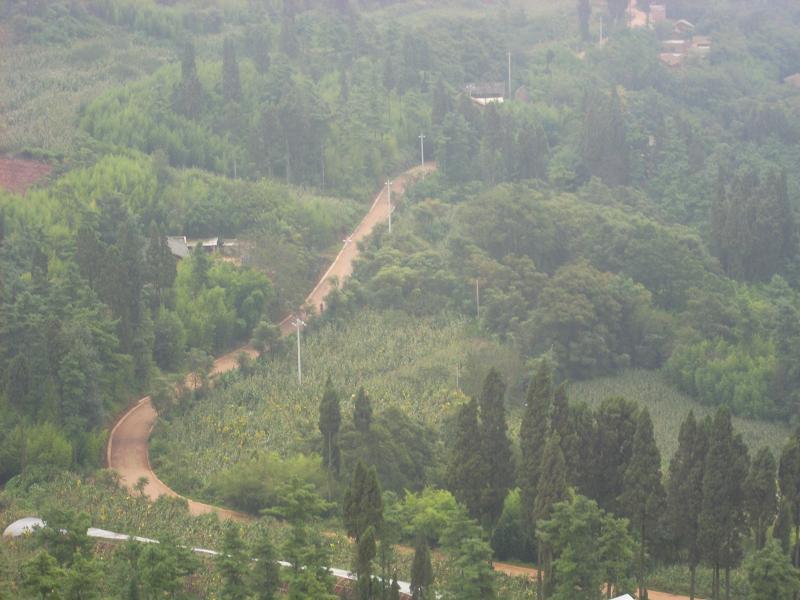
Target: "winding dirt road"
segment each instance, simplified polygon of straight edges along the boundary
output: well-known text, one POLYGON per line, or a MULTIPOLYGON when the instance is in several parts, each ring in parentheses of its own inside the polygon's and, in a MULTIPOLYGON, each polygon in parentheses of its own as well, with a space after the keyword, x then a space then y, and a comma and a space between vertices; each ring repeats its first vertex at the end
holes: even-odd
MULTIPOLYGON (((163 495, 171 497, 182 497, 160 480, 150 465, 148 451, 149 438, 158 416, 148 395, 133 405, 116 423, 110 432, 107 450, 107 465, 119 473, 122 484, 132 491, 142 476, 148 480, 143 492, 149 499, 154 500, 163 495)), ((335 285, 334 279, 340 283, 352 274, 354 260, 358 255, 358 243, 370 235, 376 225, 387 220, 390 215, 385 186, 377 195, 370 209, 343 245, 333 262, 306 299, 302 311, 318 313, 322 303, 335 285)), ((254 520, 250 515, 185 498, 191 514, 196 515, 215 513, 221 518, 244 522, 254 520)), ((408 184, 436 168, 432 163, 412 169, 395 178, 391 187, 393 200, 403 194, 408 184)), ((245 346, 215 359, 211 376, 237 369, 237 357, 243 350, 254 357, 257 353, 252 347, 245 346)), ((493 569, 508 575, 536 579, 537 569, 499 562, 494 562, 493 569)), ((650 600, 688 600, 684 597, 650 590, 649 594, 650 600)), ((282 336, 292 334, 294 330, 291 315, 279 323, 282 336)))
MULTIPOLYGON (((151 467, 148 454, 149 438, 158 416, 148 395, 129 409, 116 423, 111 430, 107 447, 107 466, 119 473, 122 484, 132 491, 142 476, 148 480, 143 493, 152 500, 164 495, 174 497, 182 497, 161 481, 151 467)), ((302 312, 319 312, 322 303, 335 284, 332 279, 342 282, 352 273, 354 261, 358 254, 357 243, 370 235, 376 225, 389 218, 389 205, 385 186, 376 196, 369 210, 350 236, 344 241, 342 248, 328 269, 307 297, 302 312)), ((413 168, 394 179, 391 188, 393 201, 405 191, 407 185, 435 168, 433 164, 413 168)), ((205 504, 186 498, 191 514, 196 515, 214 512, 222 518, 246 520, 247 516, 237 512, 205 504)), ((244 350, 254 357, 256 351, 246 346, 215 359, 212 376, 232 370, 237 367, 236 357, 244 350)), ((280 322, 281 334, 286 335, 294 331, 290 316, 280 322)))

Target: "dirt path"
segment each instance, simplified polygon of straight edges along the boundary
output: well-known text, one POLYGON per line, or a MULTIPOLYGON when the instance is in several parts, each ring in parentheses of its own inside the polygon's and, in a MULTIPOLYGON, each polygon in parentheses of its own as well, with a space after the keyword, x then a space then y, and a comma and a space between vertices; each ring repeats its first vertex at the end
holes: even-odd
MULTIPOLYGON (((150 396, 145 396, 119 419, 111 431, 107 450, 107 462, 109 467, 118 471, 123 484, 131 491, 142 476, 149 480, 144 489, 145 495, 153 501, 161 495, 173 497, 182 497, 160 480, 150 465, 148 451, 149 438, 157 418, 157 414, 150 401, 150 396)), ((385 187, 376 197, 370 209, 343 246, 329 268, 306 299, 303 311, 318 313, 323 300, 333 288, 331 278, 336 277, 341 283, 352 273, 354 261, 358 254, 357 243, 370 235, 376 225, 388 219, 388 205, 385 187)), ((253 517, 239 512, 206 504, 186 498, 191 515, 215 513, 222 519, 230 519, 242 522, 252 521, 253 517)), ((254 349, 246 346, 216 358, 211 376, 233 370, 238 366, 237 357, 243 350, 252 356, 257 354, 254 349)), ((436 168, 432 165, 412 169, 397 177, 392 184, 392 201, 404 192, 408 184, 424 173, 436 168)), ((512 576, 536 578, 537 569, 494 561, 493 570, 512 576)), ((650 600, 688 600, 683 596, 678 596, 649 590, 650 600)), ((286 335, 294 332, 291 315, 280 322, 281 334, 286 335)), ((414 551, 403 546, 402 550, 414 551)))
MULTIPOLYGON (((157 419, 157 414, 150 401, 150 397, 146 396, 140 400, 118 420, 110 432, 106 458, 108 467, 116 470, 120 475, 121 483, 132 491, 142 476, 149 481, 144 488, 145 495, 153 501, 161 495, 180 497, 177 493, 161 481, 151 467, 148 452, 149 437, 157 419)), ((358 254, 357 242, 368 237, 376 225, 389 218, 387 192, 385 186, 377 195, 369 210, 347 240, 329 268, 306 299, 304 313, 318 312, 321 304, 334 285, 329 280, 335 276, 341 283, 352 273, 353 263, 358 254)), ((404 192, 408 183, 436 168, 432 163, 409 170, 397 177, 392 184, 392 201, 404 192)), ((222 518, 246 520, 247 515, 188 499, 190 514, 197 515, 215 512, 222 518)), ((215 375, 236 369, 238 354, 243 351, 255 356, 255 350, 246 346, 216 358, 211 374, 215 375)), ((294 332, 290 316, 280 323, 281 333, 285 335, 294 332)))

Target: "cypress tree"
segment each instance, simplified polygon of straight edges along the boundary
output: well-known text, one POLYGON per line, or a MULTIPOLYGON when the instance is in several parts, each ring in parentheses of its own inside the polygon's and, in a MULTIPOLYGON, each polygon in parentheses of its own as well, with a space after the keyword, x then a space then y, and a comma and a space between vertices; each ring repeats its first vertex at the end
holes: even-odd
MULTIPOLYGON (((541 476, 537 488, 537 493, 534 504, 533 516, 536 522, 541 522, 550 518, 555 504, 568 499, 568 492, 566 474, 566 465, 560 443, 560 436, 554 432, 548 439, 545 446, 540 469, 541 476)), ((552 561, 552 549, 540 541, 537 550, 540 568, 537 576, 539 592, 539 597, 545 597, 542 591, 549 591, 553 584, 552 561), (546 574, 547 581, 543 582, 542 571, 546 574), (547 588, 543 588, 544 582, 547 588)))
POLYGON ((356 598, 359 600, 370 600, 373 598, 372 591, 373 586, 372 575, 372 562, 376 554, 376 548, 375 531, 374 527, 370 525, 364 531, 357 545, 357 552, 355 570, 358 576, 356 584, 356 598))
POLYGON ((480 448, 480 433, 478 425, 478 414, 477 401, 473 398, 459 409, 456 420, 453 445, 451 449, 447 472, 447 479, 448 487, 459 502, 465 505, 471 517, 478 518, 480 514, 481 502, 481 495, 486 467, 483 460, 480 448))
POLYGON ((776 479, 777 471, 776 461, 769 448, 763 447, 755 456, 744 484, 748 519, 750 527, 754 531, 756 549, 761 550, 767 542, 767 530, 777 515, 778 508, 776 479))
POLYGON ((792 530, 792 525, 791 504, 785 499, 781 499, 779 512, 772 531, 772 537, 779 541, 784 553, 788 555, 790 553, 790 549, 792 530))
POLYGON ((653 425, 647 408, 643 408, 640 412, 634 439, 631 460, 624 474, 624 491, 620 498, 620 503, 639 537, 639 549, 637 571, 638 597, 644 600, 648 599, 646 583, 646 551, 648 542, 652 538, 665 503, 665 492, 662 484, 661 457, 654 438, 653 425))
POLYGON ((667 487, 667 507, 666 516, 668 528, 677 547, 686 552, 686 558, 690 571, 690 600, 694 600, 696 585, 696 572, 701 556, 699 542, 699 517, 702 506, 702 486, 707 446, 707 426, 696 421, 693 411, 690 411, 680 428, 678 442, 678 448, 670 463, 667 487))
POLYGON ((620 397, 604 400, 596 414, 596 433, 595 431, 591 497, 595 499, 603 510, 621 515, 618 499, 620 490, 624 490, 624 474, 631 459, 637 422, 638 404, 620 397))
POLYGON ((251 556, 256 561, 252 568, 249 579, 249 590, 252 595, 259 600, 274 600, 280 584, 279 567, 275 550, 266 527, 260 527, 251 549, 251 556))
POLYGON ((430 550, 425 536, 418 531, 415 542, 415 551, 412 566, 410 587, 413 600, 425 600, 429 598, 428 589, 432 585, 434 576, 432 567, 430 550))
POLYGON ((246 568, 248 559, 245 553, 245 547, 240 535, 238 526, 230 521, 225 528, 223 540, 222 551, 216 558, 217 565, 222 581, 221 597, 227 600, 244 600, 248 595, 246 583, 246 568))
POLYGON ((518 484, 520 488, 522 528, 529 540, 534 540, 535 524, 533 509, 537 493, 542 463, 542 454, 549 435, 549 418, 553 394, 550 367, 542 361, 538 367, 528 390, 525 410, 520 427, 519 442, 521 451, 518 478, 518 484))
POLYGON ((741 538, 745 524, 743 485, 748 469, 747 449, 739 435, 734 435, 729 409, 722 407, 715 414, 710 433, 703 482, 703 504, 699 520, 699 533, 704 555, 713 569, 713 599, 718 600, 720 596, 720 570, 725 569, 726 600, 729 598, 729 571, 741 558, 741 538))
POLYGON ((356 465, 350 488, 346 491, 343 503, 343 516, 344 524, 348 534, 359 541, 367 528, 372 527, 374 531, 379 531, 383 523, 383 505, 380 487, 374 467, 367 468, 360 459, 356 465))
POLYGON ((234 43, 232 39, 226 38, 223 44, 223 56, 222 85, 223 97, 226 104, 231 103, 239 103, 242 99, 242 92, 239 67, 234 43))
POLYGON ((779 472, 778 476, 781 496, 791 512, 791 520, 795 530, 794 535, 795 545, 792 551, 792 560, 795 567, 800 566, 800 427, 787 442, 782 450, 779 462, 779 472))
POLYGON ((482 521, 487 526, 492 526, 501 514, 505 497, 514 481, 514 468, 511 444, 507 434, 507 426, 505 414, 505 386, 498 371, 492 368, 485 379, 480 400, 480 441, 484 464, 486 468, 484 484, 482 492, 482 521))
POLYGON ((341 414, 339 398, 338 394, 334 388, 330 377, 328 377, 320 404, 319 429, 322 435, 322 450, 323 464, 330 474, 339 476, 340 456, 338 438, 341 422, 341 414))
POLYGON ((369 433, 373 413, 370 399, 362 386, 357 393, 354 405, 353 418, 355 429, 363 434, 369 433))
POLYGON ((181 80, 178 84, 173 95, 173 106, 175 111, 191 119, 199 118, 203 109, 205 94, 197 74, 195 48, 191 42, 187 42, 184 46, 181 64, 181 80))

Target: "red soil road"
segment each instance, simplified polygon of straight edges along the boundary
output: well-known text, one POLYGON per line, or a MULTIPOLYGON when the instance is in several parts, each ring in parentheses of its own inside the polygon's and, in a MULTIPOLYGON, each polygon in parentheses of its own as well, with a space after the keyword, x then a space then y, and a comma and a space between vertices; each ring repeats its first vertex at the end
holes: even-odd
POLYGON ((31 186, 48 175, 52 168, 47 164, 35 161, 5 157, 0 157, 0 187, 12 193, 24 194, 27 190, 31 186))
MULTIPOLYGON (((149 437, 158 416, 147 395, 139 401, 119 419, 111 431, 107 451, 107 462, 109 467, 118 471, 122 483, 131 491, 141 477, 146 477, 148 482, 144 489, 145 495, 153 501, 161 495, 173 497, 182 497, 160 480, 150 465, 148 451, 149 437)), ((376 225, 388 219, 388 203, 385 187, 376 197, 369 211, 358 225, 329 268, 306 299, 304 310, 318 312, 321 304, 334 285, 330 278, 336 277, 340 283, 352 273, 353 263, 358 254, 357 242, 368 237, 376 225)), ((187 499, 191 515, 215 513, 221 518, 242 521, 254 520, 249 515, 187 499)), ((428 164, 407 171, 392 182, 392 199, 403 193, 408 183, 435 169, 435 165, 428 164)), ((252 348, 243 347, 216 359, 211 375, 227 372, 237 367, 237 357, 242 350, 253 356, 257 353, 252 348)), ((537 572, 534 568, 496 562, 492 564, 495 570, 511 576, 523 576, 535 579, 537 572)), ((649 590, 650 600, 687 600, 686 598, 649 590)), ((287 335, 294 332, 290 316, 280 322, 282 335, 287 335)))
MULTIPOLYGON (((145 495, 153 501, 161 495, 180 497, 177 493, 162 482, 151 468, 148 451, 149 438, 157 418, 157 414, 150 401, 150 397, 146 396, 133 405, 116 423, 110 432, 106 458, 108 467, 118 471, 122 483, 131 491, 142 476, 149 480, 144 489, 145 495)), ((352 273, 353 263, 358 254, 357 242, 368 237, 376 225, 388 219, 387 189, 383 188, 377 195, 370 209, 345 243, 329 268, 306 299, 304 314, 318 312, 321 304, 334 285, 330 278, 336 277, 340 283, 352 273)), ((392 199, 403 193, 408 183, 435 169, 435 165, 427 164, 410 170, 397 177, 392 184, 392 199)), ((187 499, 191 514, 197 515, 213 512, 224 518, 244 520, 249 517, 240 513, 187 499)), ((243 350, 254 356, 256 351, 248 347, 243 347, 216 359, 211 376, 229 371, 237 367, 237 356, 243 350)), ((286 335, 294 331, 290 316, 280 322, 281 334, 286 335)))

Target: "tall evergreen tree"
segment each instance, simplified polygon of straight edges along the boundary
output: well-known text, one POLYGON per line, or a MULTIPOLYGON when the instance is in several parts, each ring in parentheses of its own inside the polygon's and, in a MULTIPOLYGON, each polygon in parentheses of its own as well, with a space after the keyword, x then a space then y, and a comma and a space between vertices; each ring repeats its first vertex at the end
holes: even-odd
POLYGON ((592 471, 593 479, 590 497, 594 498, 603 509, 614 514, 621 514, 618 498, 620 490, 624 490, 624 474, 631 459, 637 422, 638 404, 623 398, 610 398, 602 402, 596 413, 596 429, 592 461, 593 467, 592 471))
POLYGON ((373 414, 371 402, 363 387, 360 387, 355 398, 353 414, 353 421, 356 430, 364 434, 369 432, 373 414))
POLYGON ((413 600, 425 600, 433 597, 428 592, 428 591, 433 582, 434 575, 431 560, 430 550, 425 536, 418 531, 415 542, 415 551, 411 571, 411 578, 410 587, 413 600))
POLYGON ((346 491, 343 503, 343 519, 347 533, 358 541, 368 527, 372 527, 375 533, 381 530, 383 522, 383 505, 380 487, 374 467, 367 468, 361 460, 356 466, 350 488, 346 491))
POLYGON ((477 401, 473 398, 462 406, 457 413, 453 445, 450 451, 447 473, 447 486, 459 502, 465 505, 470 515, 474 518, 480 517, 481 501, 481 492, 484 482, 484 475, 487 469, 481 451, 477 401))
POLYGON ((200 82, 197 72, 195 47, 191 42, 187 42, 184 46, 181 64, 181 78, 176 87, 173 94, 173 107, 175 111, 191 119, 198 119, 203 111, 205 100, 205 93, 200 82))
POLYGON ((779 509, 778 516, 773 527, 772 536, 774 539, 778 540, 784 553, 789 555, 790 553, 792 530, 792 523, 791 504, 785 499, 781 499, 779 509))
POLYGON ((479 425, 481 450, 486 471, 481 498, 483 524, 492 527, 501 514, 505 498, 514 481, 514 469, 513 458, 505 414, 505 386, 498 371, 491 368, 485 379, 480 399, 480 418, 479 425))
POLYGON ((528 390, 526 404, 520 428, 519 440, 520 450, 520 462, 517 482, 520 488, 522 526, 523 530, 530 540, 534 540, 535 530, 535 522, 533 511, 542 465, 542 454, 550 432, 549 420, 553 393, 550 366, 543 362, 538 366, 528 390))
POLYGON ((792 551, 792 563, 797 568, 800 564, 800 428, 798 428, 783 447, 779 462, 779 472, 778 477, 782 501, 787 504, 791 512, 791 518, 794 529, 794 537, 796 541, 792 551))
POLYGON ((238 526, 230 521, 225 528, 221 553, 216 558, 217 568, 222 580, 221 597, 227 600, 243 600, 249 596, 246 583, 248 558, 245 552, 245 545, 241 538, 238 526))
POLYGON ((339 398, 338 394, 334 388, 330 377, 328 377, 320 404, 319 429, 322 435, 322 450, 323 464, 330 473, 338 476, 340 465, 340 456, 338 438, 341 422, 341 414, 339 398))
POLYGON ((769 448, 765 447, 759 450, 750 466, 750 470, 744 484, 747 514, 750 527, 754 533, 756 549, 761 550, 767 542, 767 530, 777 516, 778 508, 776 475, 777 477, 777 464, 769 448))
POLYGON ((374 527, 370 525, 364 531, 357 544, 355 570, 358 576, 356 584, 356 598, 359 600, 372 600, 373 595, 372 563, 376 554, 376 548, 375 531, 374 527))
MULTIPOLYGON (((554 432, 547 440, 542 458, 540 470, 541 475, 537 487, 537 493, 534 503, 533 516, 537 524, 550 518, 555 504, 568 499, 568 492, 565 461, 560 444, 560 436, 554 432)), ((540 567, 537 576, 539 596, 544 597, 552 591, 553 582, 552 557, 552 547, 541 541, 536 548, 540 567), (544 570, 545 578, 541 575, 544 570)))
POLYGON ((638 598, 647 600, 647 545, 655 536, 655 531, 665 503, 665 493, 662 485, 661 456, 655 441, 652 421, 646 407, 640 411, 634 438, 631 460, 624 473, 624 491, 620 497, 620 502, 638 537, 639 547, 637 570, 638 598))
POLYGON ((690 411, 680 428, 678 440, 678 448, 670 463, 667 485, 667 506, 666 517, 668 528, 678 548, 684 551, 690 571, 690 600, 694 600, 696 587, 696 570, 701 558, 699 531, 699 518, 702 507, 703 495, 703 479, 708 440, 706 426, 696 421, 693 411, 690 411))
POLYGON ((222 90, 224 103, 239 103, 242 99, 242 92, 239 67, 237 58, 235 45, 232 39, 226 38, 223 44, 222 90))
POLYGON ((729 600, 729 580, 730 571, 741 559, 741 540, 745 525, 743 484, 746 477, 749 465, 747 450, 739 435, 734 435, 729 409, 722 407, 715 414, 710 434, 703 481, 703 504, 699 521, 699 533, 704 555, 713 570, 712 590, 714 600, 720 599, 721 580, 720 575, 721 569, 725 569, 725 596, 729 600))
POLYGON ((275 600, 280 583, 279 567, 276 551, 270 537, 269 530, 265 527, 260 527, 252 544, 250 553, 255 562, 249 575, 249 592, 258 600, 275 600))

